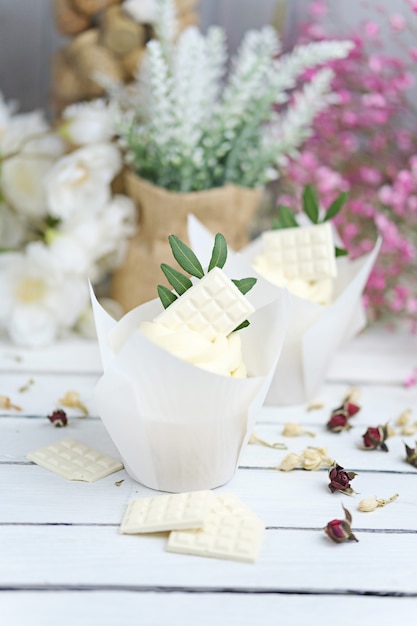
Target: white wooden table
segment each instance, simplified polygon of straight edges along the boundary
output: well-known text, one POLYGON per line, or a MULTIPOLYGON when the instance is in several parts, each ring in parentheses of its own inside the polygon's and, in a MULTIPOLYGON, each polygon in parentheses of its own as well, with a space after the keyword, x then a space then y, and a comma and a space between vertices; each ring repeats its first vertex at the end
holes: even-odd
POLYGON ((240 469, 230 484, 218 490, 236 494, 263 519, 267 528, 258 563, 248 564, 167 553, 161 536, 121 536, 117 530, 129 499, 155 493, 131 480, 124 470, 94 483, 70 482, 26 460, 27 452, 64 437, 72 437, 118 459, 117 452, 95 412, 92 396, 94 385, 100 374, 100 361, 95 343, 73 338, 40 352, 25 351, 3 341, 0 347, 0 392, 22 407, 22 412, 0 410, 0 626, 77 625, 203 626, 216 624, 269 625, 333 624, 341 626, 377 621, 378 625, 415 622, 417 602, 417 470, 405 463, 404 440, 414 447, 414 437, 396 436, 388 440, 389 452, 360 450, 361 438, 367 427, 392 422, 407 408, 414 408, 413 418, 417 421, 417 387, 404 388, 404 381, 417 364, 417 339, 402 332, 394 335, 372 328, 336 355, 327 381, 318 397, 324 408, 309 413, 305 406, 262 409, 255 433, 271 442, 285 441, 290 451, 300 451, 308 445, 328 447, 329 455, 347 469, 358 472, 352 485, 359 494, 352 497, 328 491, 327 470, 282 472, 274 470, 286 452, 251 444, 245 452, 240 469), (328 433, 324 427, 332 408, 337 407, 352 383, 362 389, 362 411, 352 419, 353 430, 339 434, 328 433), (57 406, 57 399, 70 389, 77 390, 92 416, 80 420, 75 410, 68 410, 71 424, 65 429, 54 428, 45 417, 57 406), (360 542, 331 543, 322 531, 328 520, 343 517, 342 502, 353 514, 352 528, 360 542), (373 496, 388 498, 398 491, 399 499, 371 514, 358 511, 359 499, 373 496), (305 424, 317 437, 282 438, 282 425, 289 421, 305 424), (27 392, 18 390, 32 379, 27 392))

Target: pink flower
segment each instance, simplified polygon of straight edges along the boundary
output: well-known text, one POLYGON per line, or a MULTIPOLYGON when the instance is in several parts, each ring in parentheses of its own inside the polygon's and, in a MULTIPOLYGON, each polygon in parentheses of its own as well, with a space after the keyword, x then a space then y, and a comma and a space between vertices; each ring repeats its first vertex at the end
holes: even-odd
POLYGON ((378 35, 379 31, 379 25, 375 22, 369 21, 365 23, 365 33, 368 37, 373 38, 374 38, 378 35))
POLYGON ((393 14, 389 16, 389 22, 392 29, 396 32, 401 32, 406 26, 406 22, 403 16, 399 14, 393 14))

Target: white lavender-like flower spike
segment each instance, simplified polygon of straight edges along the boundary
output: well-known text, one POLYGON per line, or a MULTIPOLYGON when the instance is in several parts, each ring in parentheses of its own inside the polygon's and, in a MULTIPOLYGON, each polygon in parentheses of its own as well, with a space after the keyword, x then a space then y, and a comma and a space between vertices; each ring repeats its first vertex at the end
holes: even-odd
POLYGON ((292 106, 284 113, 276 119, 271 128, 271 134, 267 140, 269 144, 269 154, 278 167, 286 164, 287 157, 295 157, 297 153, 297 148, 310 136, 312 123, 317 114, 328 106, 332 101, 331 84, 334 74, 332 70, 325 68, 317 73, 295 96, 292 106))
POLYGON ((330 72, 319 73, 289 103, 290 96, 303 72, 347 55, 353 42, 321 42, 296 47, 291 53, 281 54, 281 46, 277 33, 269 26, 246 34, 236 55, 232 60, 230 73, 225 82, 227 59, 224 31, 216 26, 204 36, 197 28, 186 29, 174 43, 172 31, 173 0, 162 0, 156 29, 161 41, 152 41, 147 45, 148 57, 144 64, 139 83, 146 86, 141 91, 149 94, 148 102, 138 110, 138 115, 122 126, 121 142, 128 146, 128 159, 138 173, 155 184, 172 190, 187 191, 211 188, 230 182, 249 187, 255 187, 277 177, 279 169, 289 157, 294 156, 302 141, 308 136, 309 128, 316 114, 329 104, 330 72))

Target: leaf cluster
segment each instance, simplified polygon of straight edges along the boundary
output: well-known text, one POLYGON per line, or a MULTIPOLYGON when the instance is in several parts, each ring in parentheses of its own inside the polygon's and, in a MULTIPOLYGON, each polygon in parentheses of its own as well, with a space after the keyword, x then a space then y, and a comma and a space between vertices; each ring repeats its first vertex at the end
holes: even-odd
MULTIPOLYGON (((158 295, 165 309, 169 306, 189 289, 193 284, 189 276, 165 263, 162 263, 160 267, 169 283, 176 293, 170 290, 164 285, 157 285, 158 295)), ((188 246, 176 236, 171 234, 168 238, 172 253, 174 258, 182 269, 190 275, 200 279, 204 276, 204 270, 198 258, 189 246, 188 246)), ((216 233, 210 261, 207 272, 210 272, 214 267, 223 268, 227 259, 227 244, 225 238, 221 233, 216 233)), ((232 281, 244 296, 257 282, 256 278, 249 277, 232 281)), ((249 322, 246 319, 242 324, 237 327, 235 331, 248 326, 249 322)))
MULTIPOLYGON (((321 220, 320 217, 320 208, 318 198, 314 188, 310 185, 305 185, 302 196, 302 211, 308 218, 312 224, 324 223, 334 218, 339 213, 346 202, 348 197, 348 192, 341 192, 326 210, 321 220)), ((280 229, 300 227, 291 208, 282 204, 278 206, 279 218, 275 219, 272 224, 272 229, 280 229)), ((335 246, 335 257, 345 256, 349 253, 346 250, 335 246)))

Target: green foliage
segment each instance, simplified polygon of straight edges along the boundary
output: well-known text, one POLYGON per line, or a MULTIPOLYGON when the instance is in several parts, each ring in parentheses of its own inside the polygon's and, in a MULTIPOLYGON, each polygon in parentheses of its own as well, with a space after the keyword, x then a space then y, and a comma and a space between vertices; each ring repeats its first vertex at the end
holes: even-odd
MULTIPOLYGON (((200 262, 194 252, 182 241, 176 235, 169 235, 168 238, 173 256, 181 268, 186 272, 200 279, 204 276, 204 271, 200 262)), ((160 267, 169 283, 179 296, 185 293, 193 284, 189 277, 166 263, 162 263, 160 267)), ((227 259, 227 244, 225 238, 221 233, 217 233, 215 238, 208 270, 209 273, 214 267, 223 268, 227 259)), ((158 295, 165 309, 169 307, 179 297, 162 284, 157 286, 158 295)), ((250 277, 232 281, 244 296, 256 283, 258 279, 250 277)), ((234 331, 247 327, 249 324, 248 320, 244 320, 234 331)))
MULTIPOLYGON (((325 212, 323 217, 320 221, 320 207, 318 198, 315 189, 310 185, 306 185, 303 190, 302 197, 302 211, 309 219, 312 224, 324 223, 334 218, 340 212, 347 200, 348 196, 348 192, 342 192, 330 205, 325 212)), ((284 205, 278 205, 279 217, 272 222, 272 230, 279 229, 300 227, 291 208, 284 205)), ((335 246, 335 256, 338 257, 349 255, 347 251, 339 247, 335 246)))

